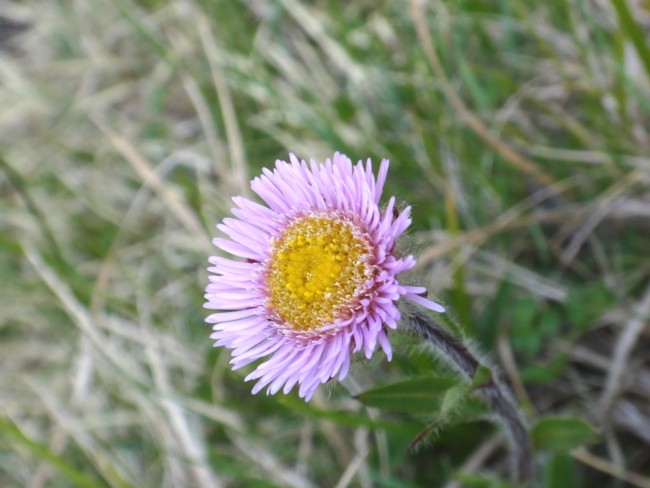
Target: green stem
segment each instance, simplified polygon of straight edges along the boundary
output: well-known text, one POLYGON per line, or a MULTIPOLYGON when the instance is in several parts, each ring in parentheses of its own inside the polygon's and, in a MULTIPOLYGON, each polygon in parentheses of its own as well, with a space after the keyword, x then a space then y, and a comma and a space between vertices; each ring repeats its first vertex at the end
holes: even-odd
POLYGON ((650 51, 647 46, 644 33, 640 26, 634 19, 625 0, 610 0, 616 11, 623 32, 631 41, 643 65, 649 82, 650 80, 650 51))
MULTIPOLYGON (((517 482, 524 483, 530 482, 533 478, 535 473, 535 463, 531 441, 525 421, 506 387, 500 383, 491 373, 487 381, 481 381, 476 390, 482 395, 486 402, 498 416, 508 433, 511 444, 512 473, 513 477, 517 482)), ((448 361, 450 365, 469 381, 473 382, 477 381, 477 374, 483 370, 489 371, 466 344, 454 336, 429 316, 419 310, 415 310, 409 316, 409 324, 424 340, 431 344, 437 353, 448 361)), ((440 318, 447 315, 441 313, 440 318)))

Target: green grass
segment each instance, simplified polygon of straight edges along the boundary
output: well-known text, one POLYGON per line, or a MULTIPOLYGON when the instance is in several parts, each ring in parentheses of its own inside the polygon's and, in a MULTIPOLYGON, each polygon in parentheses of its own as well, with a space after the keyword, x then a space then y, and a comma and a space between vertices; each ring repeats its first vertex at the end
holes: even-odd
POLYGON ((650 87, 646 16, 635 13, 635 2, 535 2, 528 0, 429 2, 418 14, 410 2, 162 0, 39 0, 0 4, 0 15, 29 26, 0 46, 0 485, 9 487, 310 486, 451 486, 456 473, 465 471, 464 486, 502 486, 508 471, 503 439, 485 418, 452 424, 414 454, 405 449, 430 418, 364 408, 353 396, 381 385, 428 374, 442 366, 398 335, 395 361, 356 359, 350 379, 321 389, 308 406, 296 396, 251 396, 244 372, 229 371, 227 351, 212 349, 201 303, 214 224, 228 213, 233 195, 250 195, 247 180, 289 152, 322 160, 338 149, 355 159, 392 160, 387 191, 414 208, 408 249, 421 258, 413 278, 443 299, 475 342, 500 365, 524 411, 532 418, 575 415, 599 428, 599 441, 571 455, 540 453, 539 486, 560 488, 568 478, 577 486, 650 486, 649 338, 650 279, 650 87))

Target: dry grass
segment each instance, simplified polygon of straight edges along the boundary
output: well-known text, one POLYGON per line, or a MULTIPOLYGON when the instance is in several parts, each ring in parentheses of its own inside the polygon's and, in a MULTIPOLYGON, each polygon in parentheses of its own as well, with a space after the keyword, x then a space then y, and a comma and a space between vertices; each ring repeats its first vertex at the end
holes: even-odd
MULTIPOLYGON (((607 1, 541 3, 506 0, 498 7, 476 2, 402 2, 304 3, 291 0, 251 2, 91 0, 37 1, 0 4, 0 101, 0 451, 0 486, 216 487, 221 486, 454 486, 453 470, 501 476, 508 470, 501 437, 483 421, 453 427, 415 455, 404 450, 423 421, 364 408, 350 396, 389 380, 428 371, 435 363, 423 353, 401 353, 390 366, 380 359, 356 364, 350 381, 320 390, 311 405, 292 397, 251 397, 242 373, 228 371, 228 354, 213 350, 203 323, 202 292, 213 224, 228 212, 231 195, 249 194, 248 178, 289 151, 321 159, 339 149, 355 157, 393 160, 389 191, 415 206, 412 239, 420 256, 418 278, 444 299, 483 348, 494 355, 531 418, 561 413, 582 416, 601 429, 601 442, 566 455, 541 454, 540 486, 561 486, 561 476, 571 476, 576 486, 650 486, 650 360, 650 259, 650 133, 650 74, 643 63, 644 49, 607 1)), ((650 27, 650 18, 641 8, 632 15, 642 32, 650 27)))

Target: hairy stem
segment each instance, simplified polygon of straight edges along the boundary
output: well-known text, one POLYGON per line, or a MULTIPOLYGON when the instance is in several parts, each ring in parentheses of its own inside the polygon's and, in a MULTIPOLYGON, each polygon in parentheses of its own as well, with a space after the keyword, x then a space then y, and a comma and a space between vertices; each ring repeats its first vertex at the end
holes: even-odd
MULTIPOLYGON (((492 379, 477 389, 497 415, 508 432, 511 445, 511 454, 513 462, 513 477, 516 481, 522 483, 530 480, 534 477, 535 466, 531 443, 526 424, 507 390, 496 378, 492 379)), ((410 312, 409 323, 414 330, 426 341, 462 375, 471 380, 475 375, 482 363, 464 343, 453 336, 432 318, 417 309, 410 312)))

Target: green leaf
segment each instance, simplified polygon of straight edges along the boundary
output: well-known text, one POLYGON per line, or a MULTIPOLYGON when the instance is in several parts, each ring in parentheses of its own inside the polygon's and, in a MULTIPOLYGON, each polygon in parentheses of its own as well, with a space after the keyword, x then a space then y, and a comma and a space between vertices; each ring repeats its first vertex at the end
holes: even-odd
POLYGON ((413 439, 408 447, 408 451, 413 451, 423 442, 428 439, 434 437, 443 430, 452 425, 472 421, 480 417, 484 417, 487 412, 486 407, 484 403, 470 396, 471 389, 466 385, 454 387, 447 391, 438 412, 434 419, 425 426, 413 439))
POLYGON ((456 479, 461 482, 463 487, 468 488, 514 488, 516 486, 499 479, 479 475, 466 473, 457 473, 456 479))
POLYGON ((563 352, 558 354, 548 363, 541 362, 529 365, 521 368, 521 374, 522 380, 526 383, 548 384, 552 382, 565 371, 568 360, 568 355, 563 352))
POLYGON ((536 450, 548 450, 556 452, 566 452, 583 444, 592 443, 598 441, 598 433, 596 429, 584 420, 576 417, 550 417, 541 420, 532 428, 531 433, 533 444, 536 450))
POLYGON ((447 417, 455 411, 467 396, 469 392, 467 385, 460 385, 451 388, 445 393, 439 413, 440 420, 445 421, 447 417))
POLYGON ((420 428, 420 423, 416 421, 410 422, 402 420, 398 422, 382 419, 373 419, 369 417, 366 412, 355 413, 346 411, 320 409, 293 396, 288 395, 276 397, 278 404, 283 405, 295 412, 315 418, 328 420, 336 424, 357 427, 366 427, 370 429, 381 430, 407 436, 411 436, 418 432, 420 428))
POLYGON ((518 299, 513 303, 511 312, 512 328, 510 332, 511 341, 513 346, 516 351, 528 357, 532 357, 539 352, 542 346, 542 338, 540 334, 536 329, 536 323, 539 306, 537 302, 531 298, 518 299))
POLYGON ((485 366, 481 365, 477 369, 470 383, 460 383, 448 389, 443 398, 439 413, 439 420, 447 423, 447 417, 457 412, 460 406, 465 403, 471 393, 475 389, 485 385, 491 381, 493 376, 491 369, 485 366))
POLYGON ((74 485, 79 487, 96 488, 106 486, 105 483, 89 476, 70 464, 63 458, 56 453, 52 451, 45 445, 33 440, 25 435, 16 425, 4 419, 0 418, 0 431, 12 438, 30 451, 32 455, 48 463, 60 472, 64 476, 74 483, 74 485))
POLYGON ((492 380, 493 374, 491 369, 483 365, 478 367, 470 384, 471 388, 478 388, 487 384, 492 380))
POLYGON ((414 413, 430 413, 439 409, 441 400, 448 391, 460 384, 461 380, 453 377, 433 376, 426 376, 382 386, 369 390, 357 396, 357 399, 367 406, 379 408, 392 411, 414 413))
MULTIPOLYGON (((469 384, 459 384, 448 389, 444 395, 435 419, 426 426, 413 440, 409 446, 409 451, 413 450, 426 439, 435 433, 451 423, 454 419, 462 416, 462 407, 465 406, 467 400, 474 387, 473 382, 469 384)), ((480 367, 477 371, 479 377, 485 376, 480 367)))
POLYGON ((391 333, 390 337, 391 345, 395 348, 408 348, 410 349, 421 344, 421 340, 416 334, 412 333, 408 333, 401 331, 396 331, 391 333))
POLYGON ((614 294, 603 281, 597 281, 585 285, 575 286, 570 290, 568 299, 566 303, 566 313, 570 321, 577 327, 584 330, 592 326, 594 321, 603 314, 603 312, 609 308, 615 300, 614 294))
POLYGON ((563 453, 552 454, 544 464, 543 477, 543 484, 544 488, 564 488, 568 486, 581 486, 577 478, 574 462, 569 454, 563 453))

